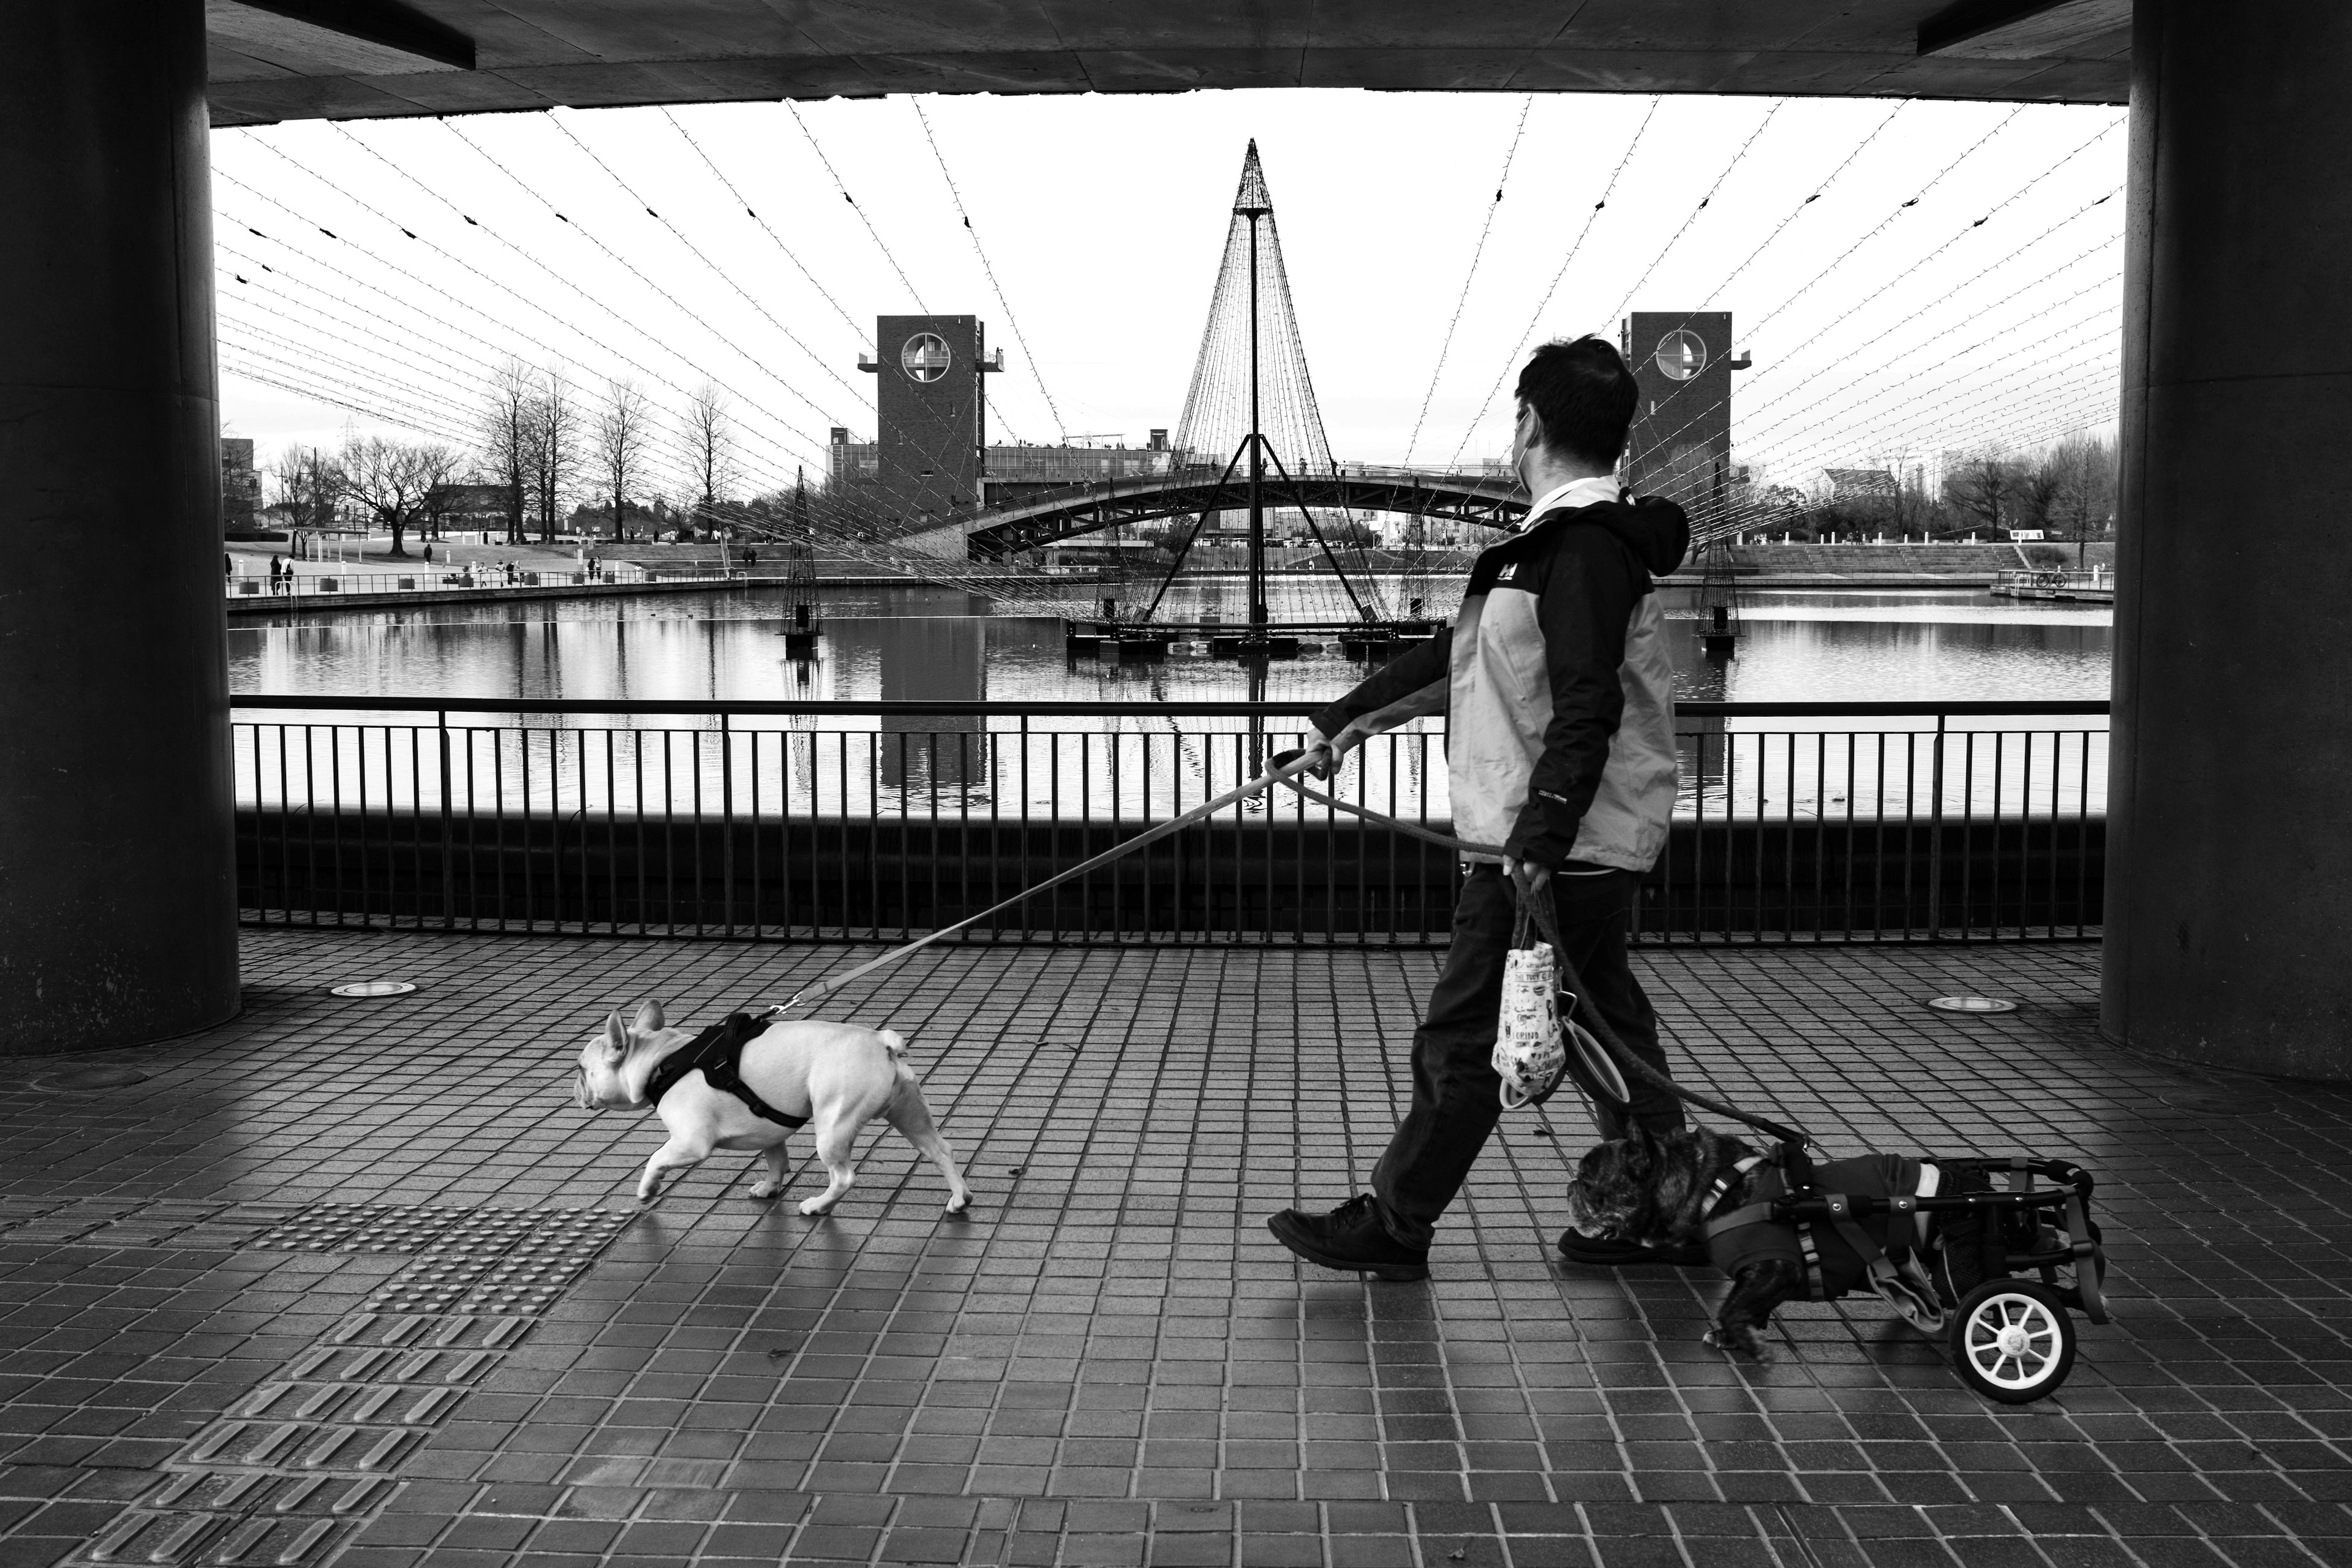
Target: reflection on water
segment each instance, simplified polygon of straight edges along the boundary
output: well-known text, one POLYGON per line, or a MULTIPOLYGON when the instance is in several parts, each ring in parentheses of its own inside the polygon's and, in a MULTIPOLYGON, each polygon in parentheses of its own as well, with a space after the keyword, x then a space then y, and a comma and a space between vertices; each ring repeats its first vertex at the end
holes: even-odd
MULTIPOLYGON (((1370 669, 1331 647, 1253 675, 1235 664, 1202 658, 1123 666, 1066 658, 1057 619, 991 616, 969 595, 921 589, 884 589, 825 595, 824 641, 813 663, 784 657, 780 593, 748 589, 646 599, 461 605, 310 616, 299 625, 236 626, 230 631, 231 677, 238 692, 647 700, 926 699, 1325 701, 1344 692, 1370 669)), ((2012 603, 1971 591, 1770 593, 1751 596, 1737 657, 1711 665, 1699 647, 1691 589, 1662 589, 1682 697, 1737 700, 1989 700, 2105 697, 2111 640, 2109 612, 2102 606, 2012 603)), ((1107 714, 1092 727, 1114 730, 1119 721, 1107 714)), ((1205 601, 1215 586, 1186 591, 1205 601)))

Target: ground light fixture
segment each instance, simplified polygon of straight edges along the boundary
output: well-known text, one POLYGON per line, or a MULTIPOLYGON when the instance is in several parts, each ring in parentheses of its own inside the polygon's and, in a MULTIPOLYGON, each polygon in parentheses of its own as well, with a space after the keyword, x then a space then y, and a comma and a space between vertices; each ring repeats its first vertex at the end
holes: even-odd
POLYGON ((2018 1004, 2012 1001, 1971 994, 1955 994, 1933 998, 1927 1004, 1930 1007, 1947 1012, 1964 1014, 2000 1014, 2017 1011, 2018 1004))
POLYGON ((331 987, 331 994, 339 997, 373 998, 406 994, 418 989, 414 983, 384 980, 370 980, 346 983, 331 987))

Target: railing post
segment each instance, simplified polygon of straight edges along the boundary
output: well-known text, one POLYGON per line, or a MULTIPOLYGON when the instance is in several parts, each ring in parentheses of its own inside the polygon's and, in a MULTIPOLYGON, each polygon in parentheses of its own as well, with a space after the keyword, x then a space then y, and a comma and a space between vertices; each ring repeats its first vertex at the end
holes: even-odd
POLYGON ((1944 794, 1947 726, 1948 715, 1939 711, 1937 715, 1931 784, 1930 842, 1928 867, 1928 940, 1939 937, 1942 925, 1942 880, 1944 845, 1944 794))
POLYGON ((441 821, 441 897, 445 930, 455 930, 453 826, 450 798, 452 777, 449 755, 449 734, 445 709, 436 713, 436 725, 439 773, 439 811, 441 821))
POLYGON ((725 935, 734 935, 733 903, 735 889, 731 736, 730 714, 723 712, 719 715, 719 727, 721 738, 722 839, 720 863, 723 881, 722 899, 722 922, 725 935))

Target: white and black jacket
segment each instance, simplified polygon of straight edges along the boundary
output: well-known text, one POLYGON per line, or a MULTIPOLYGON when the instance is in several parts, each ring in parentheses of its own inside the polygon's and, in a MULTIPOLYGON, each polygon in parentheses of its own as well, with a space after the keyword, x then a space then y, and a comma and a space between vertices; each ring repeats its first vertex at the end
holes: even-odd
POLYGON ((1455 624, 1428 643, 1391 661, 1313 720, 1339 752, 1416 716, 1445 712, 1454 832, 1466 841, 1502 845, 1510 856, 1555 868, 1570 864, 1646 871, 1664 847, 1678 782, 1673 703, 1674 668, 1652 580, 1680 564, 1689 539, 1685 514, 1671 501, 1622 499, 1549 510, 1476 559, 1455 624))

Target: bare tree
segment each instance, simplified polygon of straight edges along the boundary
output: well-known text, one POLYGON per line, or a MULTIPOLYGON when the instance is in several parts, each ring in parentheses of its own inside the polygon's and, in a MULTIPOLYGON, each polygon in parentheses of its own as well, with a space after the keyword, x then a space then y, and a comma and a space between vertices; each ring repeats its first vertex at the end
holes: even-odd
POLYGON ((562 366, 558 364, 546 371, 533 401, 533 416, 530 427, 530 490, 542 542, 552 543, 564 507, 575 485, 583 459, 584 416, 562 366))
POLYGON ((609 383, 606 401, 596 420, 595 437, 598 464, 612 500, 614 540, 625 538, 626 506, 631 488, 647 457, 646 447, 653 431, 653 408, 644 391, 632 380, 615 379, 609 383))
POLYGON ((334 457, 320 448, 290 443, 267 470, 278 501, 294 509, 296 527, 320 529, 331 527, 335 520, 335 506, 341 493, 340 476, 334 457))
POLYGON ((446 447, 348 435, 338 461, 341 494, 365 510, 392 534, 391 556, 404 557, 404 538, 406 530, 424 519, 428 493, 457 468, 459 456, 446 447))
POLYGON ((2104 531, 2112 520, 2116 483, 2116 456, 2113 445, 2095 436, 2078 435, 2062 440, 2050 450, 2043 464, 2056 480, 2051 517, 2057 525, 2079 537, 2104 531))
POLYGON ((482 421, 483 452, 494 480, 507 489, 507 543, 520 543, 523 536, 525 493, 532 477, 533 428, 536 419, 537 388, 531 372, 520 360, 509 358, 494 370, 488 387, 482 421))
POLYGON ((2007 510, 2016 489, 2018 475, 2016 464, 1990 453, 1979 453, 1969 456, 1948 470, 1945 481, 1946 497, 1954 506, 1982 519, 1987 529, 1998 532, 2011 513, 2007 510))
POLYGON ((696 503, 696 527, 706 530, 715 525, 721 499, 738 484, 733 427, 726 395, 714 384, 706 380, 691 395, 683 419, 683 444, 687 465, 698 495, 696 503))

